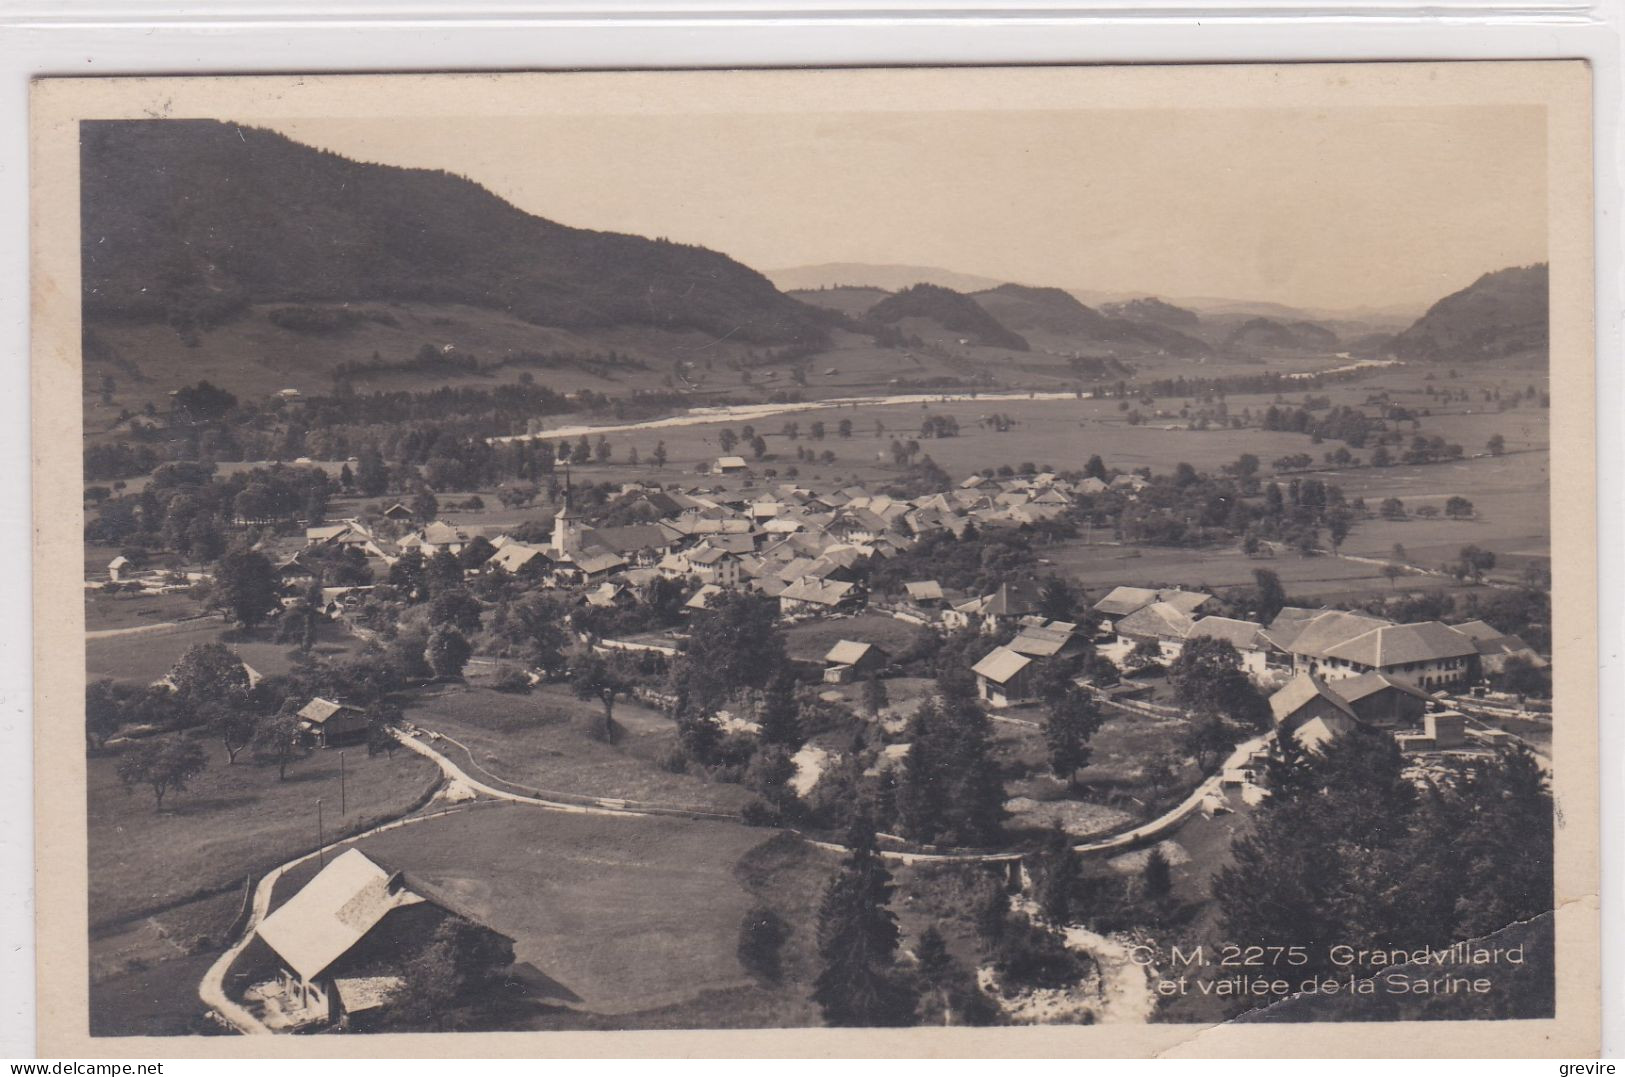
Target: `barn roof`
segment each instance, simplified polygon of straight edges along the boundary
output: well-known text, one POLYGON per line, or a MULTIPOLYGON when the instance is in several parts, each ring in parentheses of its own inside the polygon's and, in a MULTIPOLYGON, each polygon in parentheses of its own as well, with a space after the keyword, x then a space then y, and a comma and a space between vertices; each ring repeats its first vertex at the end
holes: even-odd
POLYGON ((1327 649, 1326 656, 1378 668, 1478 654, 1478 649, 1473 639, 1438 621, 1429 621, 1400 625, 1387 625, 1376 628, 1327 649))
POLYGON ((842 639, 837 642, 824 657, 826 663, 841 665, 852 665, 861 661, 872 650, 872 644, 842 639))
POLYGON ((358 711, 355 707, 320 697, 315 697, 298 712, 298 717, 317 725, 323 724, 337 714, 347 711, 358 711))
POLYGON ((1376 671, 1371 671, 1352 678, 1341 679, 1329 686, 1339 697, 1352 704, 1384 690, 1391 689, 1426 701, 1431 698, 1428 694, 1403 681, 1398 680, 1376 671))
POLYGON ((258 926, 258 934, 291 968, 307 981, 317 978, 364 937, 393 909, 422 902, 426 899, 400 886, 400 880, 353 847, 335 859, 258 926))
POLYGON ((998 684, 1004 684, 1031 664, 1032 659, 1002 646, 994 649, 974 666, 972 672, 981 677, 998 684))
POLYGON ((1268 639, 1283 650, 1312 657, 1329 657, 1333 649, 1376 628, 1388 625, 1388 621, 1369 615, 1336 610, 1322 610, 1309 617, 1288 619, 1278 616, 1265 631, 1268 639))
POLYGON ((1256 622, 1217 616, 1209 616, 1196 620, 1187 634, 1186 639, 1205 638, 1216 638, 1225 640, 1238 649, 1256 649, 1262 644, 1261 633, 1264 627, 1256 622))
POLYGON ((935 580, 905 582, 905 588, 910 598, 917 601, 930 600, 940 600, 944 597, 942 588, 939 582, 935 580))
POLYGON ((1269 704, 1274 719, 1278 724, 1290 718, 1317 697, 1328 701, 1335 710, 1350 719, 1357 720, 1357 716, 1345 701, 1319 678, 1311 674, 1304 673, 1295 677, 1270 697, 1269 704))
POLYGON ((1135 635, 1172 640, 1183 640, 1195 623, 1187 613, 1167 602, 1155 602, 1134 612, 1117 623, 1116 631, 1124 635, 1135 635))

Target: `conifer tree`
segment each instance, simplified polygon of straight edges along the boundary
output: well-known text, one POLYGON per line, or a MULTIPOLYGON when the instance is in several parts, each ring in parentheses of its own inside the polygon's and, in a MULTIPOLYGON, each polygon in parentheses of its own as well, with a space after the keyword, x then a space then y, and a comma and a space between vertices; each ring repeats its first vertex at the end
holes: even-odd
POLYGON ((894 969, 899 933, 895 917, 888 907, 894 887, 877 848, 873 825, 867 814, 860 813, 846 838, 850 852, 839 874, 831 881, 822 899, 817 926, 817 947, 822 966, 812 993, 830 1027, 898 1027, 913 1023, 917 1004, 912 988, 894 969))

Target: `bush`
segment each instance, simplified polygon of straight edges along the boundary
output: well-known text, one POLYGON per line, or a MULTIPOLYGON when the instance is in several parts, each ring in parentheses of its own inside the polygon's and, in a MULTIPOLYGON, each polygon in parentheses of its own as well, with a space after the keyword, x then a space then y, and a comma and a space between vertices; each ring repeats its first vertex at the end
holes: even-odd
POLYGON ((788 926, 774 911, 759 905, 747 913, 740 925, 737 948, 737 955, 742 967, 754 975, 769 981, 778 981, 782 974, 781 950, 790 933, 788 926))
POLYGON ((1006 995, 1022 987, 1061 988, 1075 985, 1087 970, 1086 960, 1067 948, 1058 933, 1039 926, 1023 918, 1013 918, 1006 926, 998 943, 994 964, 1000 974, 1006 995))
POLYGON ((747 803, 741 811, 741 818, 745 825, 755 827, 779 827, 782 822, 781 813, 763 799, 757 798, 747 803))
POLYGON ((529 693, 531 686, 529 679, 523 671, 512 665, 504 664, 497 669, 492 685, 495 690, 510 693, 529 693))

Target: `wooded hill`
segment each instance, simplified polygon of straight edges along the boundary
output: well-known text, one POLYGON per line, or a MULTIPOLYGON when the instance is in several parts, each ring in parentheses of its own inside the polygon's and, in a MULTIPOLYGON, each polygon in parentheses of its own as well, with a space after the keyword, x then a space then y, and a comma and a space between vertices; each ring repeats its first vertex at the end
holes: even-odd
POLYGON ((1468 287, 1439 300, 1417 321, 1393 340, 1390 350, 1398 358, 1449 361, 1467 361, 1496 358, 1523 352, 1546 352, 1549 342, 1549 279, 1547 263, 1521 267, 1512 267, 1485 274, 1468 287))
POLYGON ((522 211, 466 178, 444 172, 359 163, 262 129, 208 120, 90 121, 81 125, 84 306, 86 317, 166 323, 181 329, 219 324, 253 303, 317 303, 375 301, 455 303, 501 311, 533 324, 577 329, 628 326, 701 331, 753 344, 815 347, 824 344, 827 315, 782 294, 763 275, 713 250, 636 236, 572 228, 522 211))

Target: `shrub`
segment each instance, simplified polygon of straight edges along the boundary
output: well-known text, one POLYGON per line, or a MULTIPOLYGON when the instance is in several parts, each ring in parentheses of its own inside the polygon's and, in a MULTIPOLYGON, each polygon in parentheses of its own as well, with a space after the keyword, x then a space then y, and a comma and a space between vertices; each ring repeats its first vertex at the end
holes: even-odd
POLYGON ((737 948, 737 955, 742 967, 754 975, 769 981, 778 981, 782 974, 781 948, 791 932, 783 919, 767 907, 759 906, 747 913, 740 925, 737 948))
POLYGON ((512 693, 528 693, 531 687, 530 681, 523 671, 512 665, 504 664, 497 669, 492 686, 497 691, 512 693))

